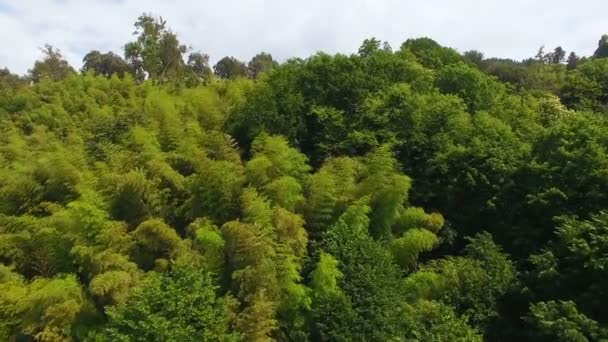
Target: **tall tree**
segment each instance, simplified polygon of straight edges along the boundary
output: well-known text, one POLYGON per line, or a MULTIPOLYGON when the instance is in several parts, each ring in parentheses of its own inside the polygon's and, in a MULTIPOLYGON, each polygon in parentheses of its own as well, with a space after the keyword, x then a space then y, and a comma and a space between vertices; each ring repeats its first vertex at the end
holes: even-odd
POLYGON ((213 67, 215 75, 221 78, 226 79, 235 79, 239 77, 243 77, 247 76, 247 67, 244 62, 240 61, 234 57, 230 57, 226 56, 217 62, 213 67))
POLYGON ((115 74, 121 77, 130 72, 131 68, 125 60, 112 52, 102 53, 96 50, 93 50, 87 53, 83 59, 83 63, 82 72, 85 73, 91 71, 96 75, 101 75, 108 78, 115 74))
POLYGON ((181 45, 178 40, 176 34, 166 27, 166 21, 161 18, 156 18, 149 14, 142 14, 134 24, 136 30, 134 33, 137 37, 136 41, 127 43, 124 48, 125 57, 132 67, 135 72, 136 78, 141 81, 147 77, 154 80, 163 81, 170 77, 178 75, 184 66, 183 55, 187 49, 186 45, 181 45))
POLYGON ((545 46, 543 45, 538 49, 537 53, 534 58, 536 58, 534 59, 541 62, 545 62, 545 55, 546 57, 545 50, 545 46))
POLYGON ((263 72, 268 72, 279 64, 273 59, 271 54, 262 52, 253 57, 247 66, 248 73, 249 77, 255 79, 259 74, 263 72))
POLYGON ((557 46, 551 54, 551 58, 550 62, 554 64, 559 64, 564 62, 566 54, 566 52, 561 46, 557 46))
POLYGON ((580 59, 576 54, 575 52, 571 52, 568 57, 567 62, 567 68, 568 70, 572 70, 576 68, 578 66, 580 59))
POLYGON ((456 63, 462 60, 462 56, 453 49, 441 46, 435 41, 429 38, 419 38, 415 39, 408 39, 401 47, 401 53, 408 51, 414 54, 416 58, 423 66, 434 69, 437 69, 443 66, 456 63))
POLYGON ((190 85, 194 85, 205 84, 209 82, 212 73, 211 69, 209 65, 209 56, 200 52, 192 52, 188 57, 186 67, 187 73, 186 75, 187 81, 190 85))
POLYGON ((593 57, 598 58, 604 58, 608 57, 608 35, 603 35, 599 41, 598 43, 598 47, 594 53, 593 57))
POLYGON ((467 51, 463 54, 464 58, 470 62, 471 62, 481 68, 481 64, 484 60, 484 55, 482 52, 475 50, 469 50, 471 51, 467 51))
POLYGON ((56 81, 66 78, 69 75, 74 73, 75 71, 61 53, 61 51, 46 43, 45 47, 40 49, 43 54, 43 58, 35 62, 34 67, 28 72, 34 82, 38 82, 46 78, 56 81))
POLYGON ((365 39, 358 51, 359 56, 364 57, 368 56, 379 50, 381 45, 381 41, 375 38, 371 38, 369 39, 365 39))

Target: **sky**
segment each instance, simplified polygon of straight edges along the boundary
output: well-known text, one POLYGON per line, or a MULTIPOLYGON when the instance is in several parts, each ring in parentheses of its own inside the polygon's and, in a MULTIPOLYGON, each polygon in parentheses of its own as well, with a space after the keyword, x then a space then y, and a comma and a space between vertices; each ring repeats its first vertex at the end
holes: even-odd
POLYGON ((481 51, 488 57, 501 57, 519 59, 534 56, 542 44, 549 50, 559 45, 580 55, 589 55, 593 53, 602 34, 608 33, 608 0, 580 0, 576 1, 554 0, 357 0, 190 0, 0 0, 0 67, 8 67, 12 72, 24 74, 41 55, 39 48, 48 43, 60 49, 69 62, 78 69, 81 65, 83 56, 90 50, 113 51, 122 55, 122 45, 133 39, 134 21, 144 12, 163 17, 182 43, 210 55, 212 63, 227 55, 247 61, 260 51, 270 52, 279 61, 292 57, 305 57, 319 51, 349 53, 355 53, 365 38, 375 37, 397 48, 408 38, 429 37, 461 52, 474 49, 481 51))

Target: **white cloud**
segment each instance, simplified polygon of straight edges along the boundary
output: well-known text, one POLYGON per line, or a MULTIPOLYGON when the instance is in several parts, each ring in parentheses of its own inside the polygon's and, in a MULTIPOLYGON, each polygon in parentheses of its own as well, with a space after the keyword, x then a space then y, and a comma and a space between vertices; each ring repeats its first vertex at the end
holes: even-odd
POLYGON ((183 43, 210 54, 213 61, 229 54, 246 61, 257 52, 266 51, 281 59, 296 56, 303 57, 320 50, 331 52, 354 52, 365 38, 374 36, 397 47, 407 38, 427 36, 461 51, 477 48, 487 55, 520 59, 534 55, 540 44, 552 48, 558 45, 584 55, 592 53, 600 36, 608 31, 605 20, 608 4, 605 0, 583 0, 576 2, 537 0, 484 0, 433 0, 421 1, 399 0, 320 0, 298 1, 276 0, 201 0, 197 1, 133 0, 0 0, 0 45, 0 66, 7 66, 14 72, 25 73, 41 53, 36 49, 46 43, 59 47, 75 67, 80 67, 82 56, 92 49, 104 51, 111 50, 120 53, 123 44, 132 39, 133 23, 142 12, 150 12, 164 17, 183 43))

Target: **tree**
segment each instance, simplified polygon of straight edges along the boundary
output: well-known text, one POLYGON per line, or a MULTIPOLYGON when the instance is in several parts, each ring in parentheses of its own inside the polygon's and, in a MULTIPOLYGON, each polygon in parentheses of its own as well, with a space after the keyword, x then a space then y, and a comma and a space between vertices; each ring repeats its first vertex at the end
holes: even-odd
MULTIPOLYGON (((339 270, 343 275, 339 282, 340 288, 350 301, 353 309, 356 314, 348 331, 355 340, 389 340, 404 335, 401 309, 399 305, 401 294, 402 284, 399 271, 382 245, 371 238, 367 231, 369 224, 368 214, 371 208, 360 203, 350 207, 337 223, 330 228, 323 236, 322 250, 332 255, 340 264, 339 270)), ((321 317, 334 317, 340 320, 345 318, 341 315, 330 315, 330 313, 318 312, 321 317)), ((338 322, 325 321, 323 325, 336 326, 338 322)), ((348 310, 348 304, 341 299, 340 305, 348 310)), ((326 309, 335 309, 331 305, 326 309)))
POLYGON ((124 303, 112 306, 107 309, 108 319, 108 324, 101 337, 109 341, 125 340, 134 341, 184 341, 189 340, 212 341, 238 341, 238 335, 229 331, 232 303, 230 297, 218 298, 215 292, 216 286, 211 275, 187 264, 174 266, 170 272, 165 274, 153 272, 149 273, 140 285, 134 291, 128 303, 124 303))
POLYGON ((535 299, 539 301, 562 300, 575 302, 565 306, 571 311, 568 307, 574 307, 583 315, 602 324, 607 324, 606 308, 598 304, 606 300, 608 293, 604 290, 608 285, 606 279, 603 275, 606 261, 602 257, 608 248, 608 243, 605 238, 606 231, 608 231, 608 212, 599 212, 587 220, 578 220, 573 217, 562 217, 556 232, 556 239, 550 243, 543 252, 531 256, 530 261, 534 267, 528 276, 532 279, 529 283, 535 299))
POLYGON ((593 56, 595 58, 604 58, 608 57, 608 35, 603 35, 599 41, 598 43, 598 47, 594 53, 593 56))
POLYGON ((222 272, 224 264, 224 252, 225 242, 218 227, 209 220, 208 219, 198 218, 187 227, 189 234, 193 236, 193 247, 201 253, 204 259, 205 270, 219 274, 222 272))
POLYGON ((544 46, 541 46, 535 58, 538 62, 549 64, 559 64, 563 63, 565 59, 566 53, 561 46, 556 47, 553 51, 548 53, 544 53, 544 46))
POLYGON ((580 59, 575 53, 576 52, 571 52, 567 60, 567 69, 570 70, 576 69, 577 65, 578 66, 580 59))
POLYGON ((186 68, 188 72, 187 76, 188 78, 186 82, 193 86, 203 84, 207 84, 210 80, 212 72, 209 66, 209 56, 205 54, 198 52, 192 52, 188 57, 186 68))
POLYGON ((415 39, 409 39, 401 45, 401 53, 408 51, 414 54, 419 62, 426 67, 434 69, 438 69, 444 66, 462 61, 462 57, 455 50, 441 46, 435 41, 429 38, 419 38, 415 39))
POLYGON ((546 62, 546 58, 547 54, 545 54, 545 47, 544 45, 540 47, 536 55, 535 56, 535 60, 536 60, 543 63, 546 62))
POLYGON ((291 177, 303 184, 311 168, 308 164, 308 158, 294 148, 289 146, 288 142, 282 136, 272 136, 265 134, 261 134, 252 143, 251 151, 253 155, 250 161, 246 165, 248 180, 254 185, 262 189, 268 186, 273 182, 285 176, 291 177))
POLYGON ((328 228, 331 227, 342 213, 341 211, 351 203, 356 196, 357 188, 356 182, 359 170, 361 166, 360 162, 352 158, 345 157, 328 159, 318 171, 310 177, 306 194, 307 198, 306 207, 306 218, 308 230, 310 235, 317 237, 328 228))
POLYGON ((436 83, 438 87, 442 92, 456 95, 462 98, 468 107, 470 112, 472 113, 478 110, 486 110, 494 106, 495 98, 498 94, 502 92, 501 85, 495 82, 476 69, 461 62, 461 63, 449 65, 441 69, 438 73, 436 83))
POLYGON ((377 238, 382 238, 390 236, 392 228, 397 219, 399 213, 407 199, 409 190, 411 187, 411 179, 399 172, 399 166, 393 155, 392 151, 388 145, 384 145, 364 156, 363 161, 364 169, 360 176, 361 180, 358 186, 358 195, 361 197, 368 197, 370 201, 369 204, 372 210, 370 214, 370 233, 377 238))
POLYGON ((244 215, 244 222, 234 221, 225 223, 222 227, 222 233, 226 243, 226 250, 228 270, 232 270, 230 285, 237 297, 245 304, 237 319, 237 328, 247 339, 267 341, 277 329, 276 313, 279 302, 280 287, 275 246, 272 231, 272 210, 268 202, 253 189, 247 189, 242 196, 244 215))
POLYGON ((38 82, 46 78, 55 81, 61 80, 74 73, 74 70, 64 58, 61 51, 46 43, 45 47, 40 49, 43 54, 42 60, 36 61, 33 68, 27 71, 34 82, 38 82))
POLYGON ((566 53, 561 46, 557 46, 554 50, 550 55, 550 63, 557 64, 563 63, 565 59, 566 53))
POLYGON ((132 233, 134 243, 132 255, 134 260, 137 261, 141 268, 146 269, 151 269, 154 265, 174 257, 180 243, 181 239, 173 229, 160 220, 156 219, 143 221, 132 233))
POLYGON ((356 323, 356 313, 353 309, 350 300, 342 291, 339 286, 339 281, 343 278, 343 273, 338 269, 339 262, 334 257, 322 251, 314 269, 311 274, 312 308, 310 315, 310 319, 312 327, 311 337, 317 340, 324 341, 334 341, 349 340, 354 338, 358 335, 350 328, 356 323))
POLYGON ((0 96, 5 92, 15 90, 19 87, 26 84, 25 80, 17 75, 10 72, 9 68, 0 69, 0 96))
POLYGON ((454 312, 450 306, 434 301, 420 300, 411 305, 407 304, 405 312, 407 324, 406 340, 410 339, 422 341, 457 341, 464 342, 483 341, 481 334, 474 328, 469 325, 464 317, 458 316, 454 312))
POLYGON ((466 248, 466 257, 451 257, 444 259, 434 260, 406 279, 405 286, 409 297, 413 299, 420 298, 443 301, 447 305, 455 308, 457 314, 467 317, 471 325, 482 331, 491 326, 492 322, 499 318, 498 305, 502 296, 516 286, 516 270, 513 264, 494 242, 488 233, 483 233, 469 239, 470 243, 466 248))
POLYGON ((608 338, 608 327, 601 327, 597 322, 578 312, 575 304, 570 301, 551 301, 532 304, 530 309, 531 313, 526 319, 532 326, 534 330, 532 335, 539 341, 561 341, 565 342, 586 341, 600 341, 608 338))
POLYGON ((475 50, 469 50, 471 51, 467 51, 462 55, 465 59, 481 68, 481 64, 483 63, 484 59, 484 55, 482 52, 475 50))
POLYGON ((193 219, 200 217, 208 217, 219 223, 223 222, 235 216, 239 205, 238 200, 244 180, 243 169, 242 165, 233 162, 223 161, 206 160, 202 165, 198 173, 190 177, 188 184, 190 197, 186 201, 183 207, 186 211, 187 216, 193 219))
POLYGON ((536 228, 532 231, 522 231, 516 230, 521 243, 527 244, 531 241, 548 241, 553 237, 554 225, 553 217, 564 215, 582 215, 586 216, 606 208, 608 201, 603 188, 607 185, 604 176, 604 170, 608 170, 608 150, 594 141, 603 141, 608 133, 604 123, 605 117, 597 115, 585 115, 578 114, 565 116, 553 124, 535 145, 534 161, 525 177, 532 180, 530 189, 526 190, 528 199, 526 207, 526 217, 536 228), (560 172, 553 172, 549 170, 560 170, 560 172))
POLYGON ((83 59, 82 73, 85 73, 91 71, 96 75, 100 75, 109 78, 116 73, 120 78, 131 72, 131 68, 125 60, 112 52, 103 53, 103 54, 96 50, 88 52, 83 59))
POLYGON ((262 52, 253 57, 247 66, 247 69, 249 77, 256 79, 260 73, 267 72, 271 70, 279 64, 273 59, 271 54, 262 52))
POLYGON ((608 112, 608 97, 605 92, 608 88, 608 77, 606 77, 606 70, 608 70, 608 61, 604 58, 588 60, 579 64, 577 68, 568 73, 564 84, 559 93, 562 100, 567 107, 583 111, 603 112, 604 113, 608 112))
POLYGON ((537 61, 484 58, 481 52, 458 53, 427 38, 407 40, 396 53, 376 39, 365 40, 357 53, 320 53, 276 64, 266 52, 253 57, 248 67, 228 56, 215 70, 225 79, 212 75, 208 56, 198 51, 187 56, 177 37, 162 19, 143 14, 137 22, 133 42, 127 44, 128 60, 94 50, 85 56, 82 73, 51 78, 61 59, 55 48, 48 48, 56 64, 40 61, 41 79, 36 84, 0 68, 0 341, 181 341, 185 340, 234 341, 583 341, 608 339, 608 276, 608 58, 580 58, 572 53, 567 66, 561 47, 541 52, 537 61))
POLYGON ((215 75, 221 78, 226 79, 235 79, 239 77, 247 77, 247 66, 242 62, 233 57, 228 57, 228 56, 219 60, 213 67, 215 75))
POLYGON ((160 196, 157 189, 154 187, 153 182, 146 178, 141 169, 118 176, 114 175, 107 180, 111 184, 106 190, 109 197, 110 211, 112 217, 122 220, 134 225, 136 225, 160 212, 160 196))
POLYGON ((427 252, 432 250, 438 243, 438 239, 436 235, 425 229, 415 228, 408 230, 400 237, 392 241, 390 246, 391 252, 397 264, 399 264, 406 272, 414 269, 419 256, 423 252, 427 252))
POLYGON ((74 274, 51 279, 45 278, 39 278, 29 283, 24 282, 22 278, 6 269, 5 265, 0 265, 0 273, 3 277, 0 281, 0 301, 2 305, 0 309, 0 336, 9 340, 24 336, 41 341, 52 341, 69 340, 73 336, 72 329, 81 315, 86 315, 90 309, 90 305, 87 301, 80 285, 74 274))
POLYGON ((363 57, 367 57, 380 50, 381 45, 381 41, 375 38, 370 38, 372 39, 365 39, 360 47, 358 51, 359 56, 363 57))
POLYGON ((181 45, 178 40, 176 34, 166 27, 166 22, 161 18, 156 18, 149 14, 142 14, 134 24, 136 30, 133 34, 137 36, 137 40, 126 44, 124 48, 125 57, 131 66, 135 73, 136 79, 142 81, 147 78, 161 82, 181 74, 184 66, 183 55, 187 49, 185 45, 181 45))

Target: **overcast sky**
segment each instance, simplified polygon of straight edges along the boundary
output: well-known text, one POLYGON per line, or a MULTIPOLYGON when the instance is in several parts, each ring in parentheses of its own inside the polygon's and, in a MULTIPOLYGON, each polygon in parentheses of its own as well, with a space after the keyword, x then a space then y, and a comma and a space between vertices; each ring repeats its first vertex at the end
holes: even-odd
POLYGON ((170 28, 177 32, 181 42, 210 55, 213 62, 228 54, 247 61, 259 51, 267 51, 280 61, 292 56, 304 57, 318 51, 351 53, 356 51, 363 39, 373 37, 387 41, 395 48, 408 38, 426 36, 460 51, 475 49, 482 51, 487 56, 506 57, 518 59, 533 56, 541 44, 551 49, 558 45, 582 55, 592 54, 601 35, 608 32, 608 0, 582 0, 576 1, 554 0, 332 0, 193 0, 189 1, 171 0, 0 0, 0 67, 7 67, 15 73, 25 73, 41 55, 38 48, 47 43, 61 49, 72 65, 79 69, 83 55, 94 48, 103 52, 109 50, 122 54, 122 46, 132 38, 133 23, 143 11, 163 16, 170 28))

